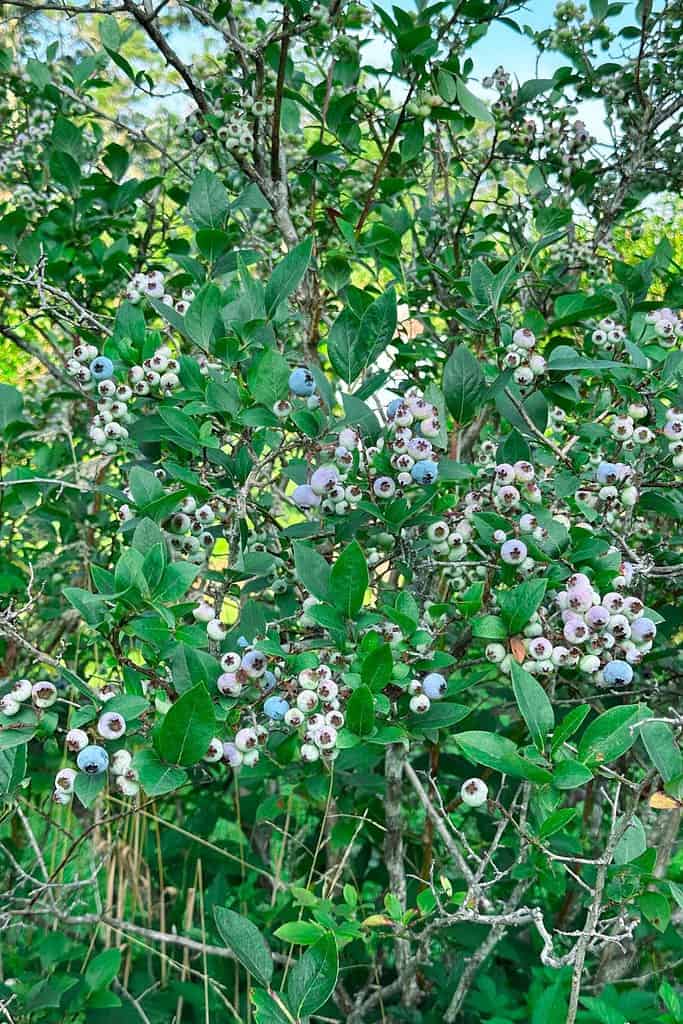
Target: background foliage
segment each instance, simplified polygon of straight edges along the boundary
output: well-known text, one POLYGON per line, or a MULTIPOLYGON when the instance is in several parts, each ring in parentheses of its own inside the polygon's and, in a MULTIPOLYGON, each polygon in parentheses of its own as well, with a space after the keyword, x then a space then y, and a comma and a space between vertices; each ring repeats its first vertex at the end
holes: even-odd
POLYGON ((0 5, 0 339, 0 667, 1 1015, 14 1022, 386 1021, 681 1022, 683 867, 679 838, 683 775, 680 748, 681 410, 681 213, 682 12, 678 3, 560 3, 545 21, 509 0, 464 0, 403 8, 338 2, 247 5, 209 0, 18 0, 0 5), (500 32, 538 57, 538 73, 525 81, 477 57, 500 32), (282 717, 314 690, 328 719, 326 731, 282 717), (79 730, 108 757, 110 770, 89 772, 78 758, 79 730), (605 615, 588 641, 571 632, 580 616, 605 615), (480 804, 462 785, 473 775, 488 787, 480 804), (245 672, 256 650, 268 668, 245 672))

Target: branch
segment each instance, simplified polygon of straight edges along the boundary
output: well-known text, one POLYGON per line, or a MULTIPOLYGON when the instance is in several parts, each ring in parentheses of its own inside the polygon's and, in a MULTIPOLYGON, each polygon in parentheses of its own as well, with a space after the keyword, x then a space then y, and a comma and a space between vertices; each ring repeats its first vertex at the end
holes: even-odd
MULTIPOLYGON (((392 893, 398 900, 402 911, 406 912, 407 902, 407 889, 404 862, 402 789, 402 779, 406 755, 404 744, 391 744, 386 747, 385 762, 385 819, 386 829, 384 849, 387 870, 392 893)), ((408 940, 397 936, 395 942, 396 967, 401 989, 403 1005, 407 1007, 416 1005, 420 995, 418 988, 408 940)))
POLYGON ((411 764, 406 761, 403 770, 426 811, 428 816, 433 822, 447 849, 455 861, 461 874, 472 888, 476 885, 474 876, 467 863, 454 838, 445 825, 443 818, 435 808, 411 764))
POLYGON ((186 84, 198 107, 203 113, 207 113, 210 108, 203 91, 196 83, 189 69, 183 62, 169 44, 152 19, 146 16, 142 12, 132 0, 124 0, 123 9, 130 13, 145 32, 154 43, 169 65, 175 69, 186 84))
POLYGON ((271 176, 274 181, 282 180, 280 161, 280 129, 282 102, 286 71, 289 43, 288 25, 289 21, 289 10, 286 3, 283 7, 283 34, 281 43, 273 112, 272 125, 271 158, 271 176))

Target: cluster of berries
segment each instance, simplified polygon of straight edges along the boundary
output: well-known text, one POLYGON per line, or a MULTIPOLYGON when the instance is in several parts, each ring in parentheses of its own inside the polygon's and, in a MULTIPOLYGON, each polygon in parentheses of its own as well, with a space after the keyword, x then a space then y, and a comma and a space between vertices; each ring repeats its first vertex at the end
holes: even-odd
POLYGON ((506 350, 503 360, 503 368, 512 369, 515 382, 522 388, 531 386, 535 379, 546 372, 546 362, 544 358, 536 349, 537 342, 534 334, 529 328, 519 328, 513 334, 510 340, 505 346, 506 350))
POLYGON ((626 338, 626 328, 608 316, 600 319, 591 334, 591 339, 594 344, 601 348, 622 349, 626 338))
MULTIPOLYGON (((297 367, 290 374, 288 384, 291 393, 298 397, 306 399, 306 407, 312 410, 318 408, 321 404, 321 399, 316 393, 316 384, 314 376, 311 371, 303 367, 297 367)), ((290 401, 282 399, 275 402, 272 410, 278 419, 285 419, 291 414, 293 407, 290 401)))
MULTIPOLYGON (((216 523, 217 518, 213 508, 208 502, 199 506, 194 496, 189 495, 181 499, 177 510, 164 524, 165 535, 172 555, 185 557, 191 562, 198 565, 203 565, 214 547, 215 537, 210 528, 216 523)), ((210 608, 212 620, 214 616, 213 608, 210 608)))
POLYGON ((179 387, 180 383, 179 372, 179 362, 173 357, 171 349, 165 345, 158 348, 151 357, 144 360, 141 365, 136 364, 129 371, 129 380, 132 391, 136 396, 145 397, 155 393, 161 398, 166 397, 179 387))
MULTIPOLYGON (((431 546, 433 559, 441 567, 442 575, 450 580, 450 585, 455 593, 462 593, 474 580, 487 578, 487 567, 480 560, 481 556, 474 550, 470 554, 470 543, 473 538, 473 528, 467 516, 461 511, 459 518, 457 510, 453 509, 446 513, 447 518, 438 520, 430 524, 426 532, 427 538, 431 546)), ((465 506, 465 512, 473 506, 465 506)))
POLYGON ((128 301, 137 305, 144 297, 153 298, 174 309, 181 316, 185 314, 195 296, 194 291, 190 288, 184 288, 181 293, 181 299, 176 299, 166 289, 164 274, 159 270, 152 270, 145 272, 139 272, 133 275, 125 289, 124 296, 128 301))
MULTIPOLYGON (((199 506, 194 496, 188 495, 180 500, 177 509, 163 524, 163 531, 171 554, 174 558, 185 557, 195 565, 204 565, 212 550, 216 539, 210 529, 216 522, 216 515, 209 502, 199 506)), ((124 523, 133 519, 135 514, 129 504, 121 504, 117 513, 120 522, 124 523)), ((207 617, 203 620, 196 614, 196 620, 210 622, 214 617, 213 606, 203 603, 199 606, 207 617)), ((159 470, 155 472, 159 479, 163 479, 159 470)), ((125 493, 130 498, 130 490, 126 489, 125 493)))
POLYGON ((114 365, 111 359, 99 353, 95 345, 88 344, 79 344, 73 350, 66 362, 66 372, 78 381, 84 391, 92 391, 96 389, 99 396, 97 403, 97 411, 90 423, 89 435, 94 444, 108 454, 114 454, 118 449, 119 444, 128 438, 128 431, 125 424, 132 422, 127 403, 132 397, 132 390, 125 385, 117 385, 114 379, 114 365))
MULTIPOLYGON (((639 494, 638 489, 633 483, 634 471, 632 467, 621 462, 614 463, 602 461, 598 464, 596 471, 597 491, 582 488, 575 493, 578 501, 591 508, 599 508, 604 512, 608 523, 613 523, 620 508, 633 508, 638 500, 639 494)), ((648 428, 638 428, 638 431, 647 431, 651 434, 648 428)))
POLYGON ((343 514, 358 503, 368 492, 377 499, 389 500, 411 485, 429 486, 438 479, 438 456, 430 439, 438 435, 440 428, 437 408, 425 400, 417 388, 412 388, 404 398, 393 399, 386 408, 387 427, 373 445, 363 446, 357 432, 351 426, 340 429, 333 453, 333 461, 314 470, 308 483, 297 485, 291 498, 300 509, 320 508, 324 512, 343 514), (352 483, 348 478, 351 472, 356 476, 352 483))
POLYGON ((409 684, 408 691, 410 695, 409 707, 411 712, 415 714, 425 714, 429 709, 433 700, 439 700, 445 696, 448 686, 446 678, 438 672, 431 672, 421 680, 414 678, 409 684))
POLYGON ((680 316, 669 308, 664 307, 660 309, 649 311, 646 316, 647 322, 653 325, 655 334, 661 346, 665 348, 675 347, 677 340, 683 337, 683 321, 680 316))
POLYGON ((326 664, 301 669, 296 678, 284 680, 268 668, 268 658, 258 648, 246 645, 241 651, 228 652, 221 657, 222 672, 217 681, 217 689, 222 696, 234 699, 247 696, 250 708, 261 701, 265 722, 259 722, 252 711, 252 723, 243 725, 229 742, 213 739, 204 758, 211 763, 224 760, 234 768, 240 765, 253 766, 259 760, 259 748, 265 744, 272 729, 284 726, 298 732, 300 743, 299 754, 303 762, 310 763, 322 758, 328 762, 336 758, 338 733, 345 721, 342 703, 352 692, 335 682, 331 668, 326 664))
POLYGON ((44 710, 52 706, 57 701, 57 688, 51 681, 42 680, 32 684, 29 679, 21 678, 13 684, 11 690, 0 697, 0 713, 8 717, 18 714, 30 700, 36 709, 44 710))
POLYGON ((673 466, 679 469, 683 467, 683 412, 669 408, 666 413, 666 421, 663 428, 663 433, 668 443, 668 448, 673 457, 673 466))
MULTIPOLYGON (((66 804, 71 802, 78 773, 89 775, 100 775, 110 770, 115 779, 118 790, 125 796, 136 796, 139 791, 138 775, 132 764, 132 755, 126 749, 119 749, 110 756, 106 748, 96 741, 92 742, 86 731, 80 728, 72 728, 67 732, 65 741, 67 752, 76 755, 77 770, 69 767, 63 768, 56 774, 53 798, 57 803, 66 804)), ((120 740, 126 733, 126 721, 118 712, 105 712, 99 716, 96 726, 97 740, 112 741, 120 740)))
MULTIPOLYGON (((633 678, 633 669, 651 649, 656 633, 656 625, 644 612, 644 606, 638 597, 625 595, 615 590, 602 595, 595 589, 586 575, 579 572, 568 578, 566 588, 555 595, 555 602, 561 613, 561 626, 553 626, 551 615, 536 612, 523 631, 524 654, 521 666, 532 675, 550 677, 560 669, 576 669, 600 686, 628 686, 633 678)), ((503 673, 510 674, 513 657, 501 643, 490 643, 484 652, 489 661, 498 665, 503 673)), ((624 585, 628 579, 628 574, 613 581, 613 585, 624 585)))

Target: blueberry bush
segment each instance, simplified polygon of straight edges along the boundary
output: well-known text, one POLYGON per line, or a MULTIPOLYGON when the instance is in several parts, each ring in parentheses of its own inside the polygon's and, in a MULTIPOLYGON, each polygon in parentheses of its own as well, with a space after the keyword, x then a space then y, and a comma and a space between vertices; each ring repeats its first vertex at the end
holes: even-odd
POLYGON ((221 0, 14 0, 0 5, 0 425, 0 1018, 19 1024, 417 1022, 615 1024, 683 1023, 683 802, 681 618, 683 476, 682 240, 683 10, 675 0, 561 2, 540 20, 513 0, 462 0, 394 6, 337 0, 250 4, 221 0), (537 74, 527 80, 481 60, 490 37, 535 53, 537 74))

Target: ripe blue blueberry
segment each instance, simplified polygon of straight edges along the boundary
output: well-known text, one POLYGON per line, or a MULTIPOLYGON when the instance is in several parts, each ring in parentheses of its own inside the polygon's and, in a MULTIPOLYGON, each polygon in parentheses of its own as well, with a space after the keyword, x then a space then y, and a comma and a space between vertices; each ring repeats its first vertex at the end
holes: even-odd
POLYGON ((289 705, 286 700, 276 695, 272 695, 266 699, 263 706, 263 710, 266 716, 270 719, 276 721, 282 720, 289 709, 289 705))
POLYGON ((411 470, 411 476, 416 483, 426 486, 435 482, 438 476, 438 464, 430 459, 425 459, 415 463, 411 470))
POLYGON ((114 367, 113 362, 108 357, 102 356, 97 356, 90 364, 89 368, 93 380, 100 381, 113 377, 114 367))
POLYGON ((619 480, 619 470, 618 465, 603 461, 598 466, 596 472, 596 478, 599 483, 603 485, 611 485, 615 483, 619 480))
POLYGON ((402 404, 403 400, 400 398, 395 398, 389 402, 386 408, 386 414, 388 419, 392 419, 395 415, 397 411, 402 404))
POLYGON ((77 757, 77 766, 82 771, 89 774, 100 774, 107 770, 109 763, 109 756, 106 750, 102 747, 98 745, 89 745, 80 751, 77 757))
POLYGON ((312 395, 315 390, 315 380, 312 373, 306 368, 302 367, 298 367, 290 373, 289 382, 289 389, 296 395, 300 397, 308 397, 312 395))
POLYGON ((422 683, 422 690, 425 695, 431 699, 440 699, 445 695, 447 688, 447 682, 443 675, 435 672, 427 675, 422 683))
POLYGON ((613 660, 606 665, 603 670, 603 677, 605 682, 611 685, 624 686, 629 685, 633 678, 634 673, 631 665, 624 661, 620 660, 613 660))
POLYGON ((263 691, 270 692, 277 684, 276 678, 273 672, 267 669, 262 676, 260 685, 263 691))

